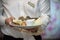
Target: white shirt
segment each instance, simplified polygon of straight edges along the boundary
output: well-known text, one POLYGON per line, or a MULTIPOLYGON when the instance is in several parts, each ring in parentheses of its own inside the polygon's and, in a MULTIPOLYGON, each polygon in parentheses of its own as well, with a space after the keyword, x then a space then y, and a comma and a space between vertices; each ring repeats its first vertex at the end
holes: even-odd
POLYGON ((5 12, 8 15, 10 14, 16 18, 18 18, 18 17, 23 16, 26 17, 27 15, 31 17, 39 17, 40 15, 39 15, 40 13, 36 13, 36 10, 37 10, 37 3, 38 3, 38 0, 33 1, 33 0, 6 0, 7 1, 3 0, 4 3, 3 4, 4 5, 4 10, 5 10, 5 12), (34 5, 34 7, 31 6, 32 3, 34 5), (16 15, 16 14, 18 14, 16 15), (18 15, 18 16, 17 16, 18 15))

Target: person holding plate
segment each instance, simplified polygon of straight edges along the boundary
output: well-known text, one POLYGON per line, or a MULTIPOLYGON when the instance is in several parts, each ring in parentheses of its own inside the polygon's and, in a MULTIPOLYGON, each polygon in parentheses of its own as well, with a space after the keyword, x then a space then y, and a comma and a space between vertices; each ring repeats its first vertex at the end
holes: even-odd
MULTIPOLYGON (((41 35, 37 35, 37 36, 30 35, 28 33, 24 32, 21 31, 20 33, 20 32, 14 29, 14 30, 12 26, 9 26, 11 21, 12 22, 13 19, 18 19, 19 17, 23 16, 24 18, 26 18, 26 16, 32 17, 31 18, 37 18, 41 16, 41 14, 45 14, 46 13, 47 16, 49 15, 49 12, 50 11, 49 8, 51 8, 49 7, 49 3, 50 1, 49 0, 46 0, 46 1, 45 0, 0 0, 0 24, 2 27, 1 27, 1 30, 4 35, 3 40, 35 40, 36 39, 36 40, 42 40, 41 35), (45 11, 42 11, 43 9, 45 10, 44 8, 42 8, 42 6, 45 7, 42 5, 44 1, 45 1, 45 3, 47 3, 45 4, 47 8, 46 10, 48 10, 48 12, 45 11), (46 4, 47 4, 47 5, 46 4)), ((47 19, 48 20, 48 19, 47 19)), ((32 29, 31 30, 32 30, 32 29)), ((34 29, 33 29, 34 30, 34 29)), ((28 31, 29 31, 29 30, 28 31)))

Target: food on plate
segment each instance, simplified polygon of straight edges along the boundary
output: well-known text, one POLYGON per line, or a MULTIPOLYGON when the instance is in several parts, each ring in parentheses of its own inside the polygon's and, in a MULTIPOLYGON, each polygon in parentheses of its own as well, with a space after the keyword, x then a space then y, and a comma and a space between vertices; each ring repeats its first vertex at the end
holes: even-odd
POLYGON ((13 20, 13 23, 17 25, 21 25, 22 21, 23 20, 13 20))
POLYGON ((24 20, 21 24, 21 26, 26 26, 27 25, 25 21, 24 20))
POLYGON ((35 20, 33 24, 33 26, 40 25, 42 24, 42 22, 41 18, 39 18, 35 20))
POLYGON ((21 20, 13 20, 13 23, 17 25, 24 26, 26 26, 26 22, 21 20))
POLYGON ((20 20, 24 21, 26 19, 22 16, 17 19, 20 20))
POLYGON ((35 19, 28 19, 27 21, 26 19, 27 26, 32 26, 33 23, 35 19))
POLYGON ((22 17, 18 17, 20 18, 16 20, 15 18, 13 21, 13 23, 17 25, 24 26, 35 26, 43 24, 42 23, 42 21, 40 17, 37 19, 28 17, 28 15, 25 19, 22 15, 22 17))
POLYGON ((28 15, 26 18, 26 20, 31 19, 28 15))

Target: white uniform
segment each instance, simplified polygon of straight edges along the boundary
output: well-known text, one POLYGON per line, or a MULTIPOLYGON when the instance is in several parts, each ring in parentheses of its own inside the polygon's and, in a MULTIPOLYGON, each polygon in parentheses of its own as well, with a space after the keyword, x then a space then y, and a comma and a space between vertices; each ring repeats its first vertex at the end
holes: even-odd
POLYGON ((24 38, 27 40, 34 40, 32 36, 31 35, 26 34, 28 35, 25 34, 27 33, 23 33, 13 29, 13 28, 10 27, 5 25, 5 19, 8 17, 12 16, 16 18, 16 19, 21 16, 27 17, 25 16, 35 17, 39 17, 40 15, 41 14, 39 9, 40 9, 40 4, 38 2, 41 0, 2 0, 3 8, 1 8, 1 12, 4 8, 4 12, 2 12, 4 13, 0 12, 1 16, 0 14, 0 24, 4 26, 0 28, 2 29, 1 30, 4 34, 12 36, 16 38, 24 38), (26 39, 26 38, 28 38, 28 36, 30 39, 26 39), (32 37, 29 37, 29 35, 30 36, 32 37), (37 11, 38 9, 39 11, 37 11), (3 15, 2 16, 2 14, 3 14, 3 15))

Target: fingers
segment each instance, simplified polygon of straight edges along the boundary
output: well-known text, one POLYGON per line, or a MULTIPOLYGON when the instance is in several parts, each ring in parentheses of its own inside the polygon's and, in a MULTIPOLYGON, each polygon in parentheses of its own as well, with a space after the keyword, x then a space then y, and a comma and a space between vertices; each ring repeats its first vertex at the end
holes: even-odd
POLYGON ((14 20, 12 19, 16 19, 13 17, 9 17, 11 18, 7 18, 5 21, 5 24, 8 24, 14 20))
POLYGON ((8 18, 12 20, 16 18, 13 17, 8 18))
POLYGON ((6 24, 9 24, 10 20, 11 22, 10 18, 7 18, 5 21, 6 24))

